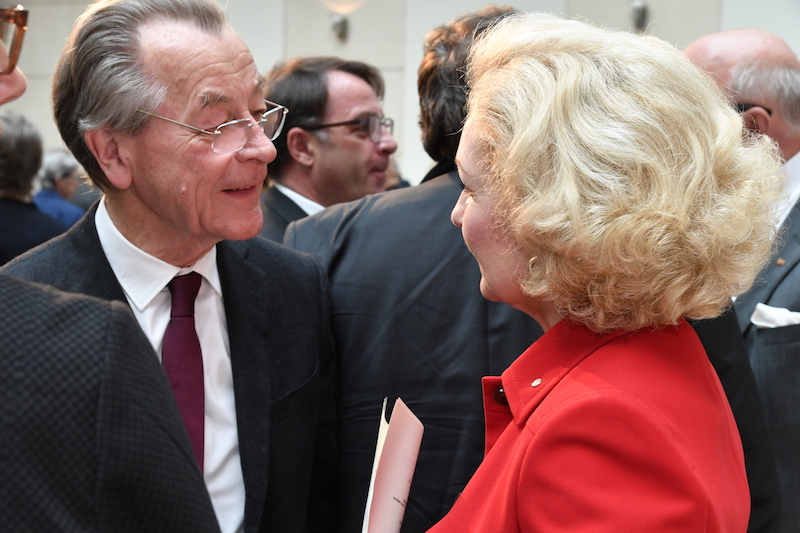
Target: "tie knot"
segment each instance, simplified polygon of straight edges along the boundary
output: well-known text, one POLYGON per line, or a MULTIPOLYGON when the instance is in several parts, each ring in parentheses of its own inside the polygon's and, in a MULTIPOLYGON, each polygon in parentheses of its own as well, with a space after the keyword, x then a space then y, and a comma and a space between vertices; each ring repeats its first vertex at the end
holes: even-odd
POLYGON ((194 303, 202 281, 202 276, 196 272, 192 272, 189 274, 173 278, 168 285, 172 299, 171 317, 182 316, 194 316, 194 303))

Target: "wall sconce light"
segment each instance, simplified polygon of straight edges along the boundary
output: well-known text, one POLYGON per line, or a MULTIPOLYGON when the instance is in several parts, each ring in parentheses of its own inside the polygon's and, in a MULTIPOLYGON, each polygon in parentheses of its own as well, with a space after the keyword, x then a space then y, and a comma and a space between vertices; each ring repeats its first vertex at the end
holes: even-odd
POLYGON ((647 4, 642 0, 632 0, 631 4, 632 10, 631 14, 633 25, 637 32, 643 32, 646 30, 649 16, 649 10, 647 4))
POLYGON ((331 14, 332 28, 334 33, 337 38, 341 43, 345 43, 347 41, 348 33, 348 19, 346 15, 336 13, 331 14))
POLYGON ((319 1, 332 11, 331 17, 332 29, 338 40, 343 44, 347 41, 349 34, 349 24, 348 15, 352 13, 362 6, 366 0, 321 0, 319 1))

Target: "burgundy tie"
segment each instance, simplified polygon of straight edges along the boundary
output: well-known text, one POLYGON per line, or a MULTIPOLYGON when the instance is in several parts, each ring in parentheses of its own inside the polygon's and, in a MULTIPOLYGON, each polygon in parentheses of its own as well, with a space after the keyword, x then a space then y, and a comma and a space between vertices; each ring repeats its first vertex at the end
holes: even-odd
POLYGON ((201 471, 203 470, 204 447, 204 399, 203 366, 201 348, 195 327, 194 304, 202 279, 200 274, 193 272, 187 275, 175 277, 168 285, 172 298, 171 317, 164 336, 162 352, 162 363, 170 383, 201 471))

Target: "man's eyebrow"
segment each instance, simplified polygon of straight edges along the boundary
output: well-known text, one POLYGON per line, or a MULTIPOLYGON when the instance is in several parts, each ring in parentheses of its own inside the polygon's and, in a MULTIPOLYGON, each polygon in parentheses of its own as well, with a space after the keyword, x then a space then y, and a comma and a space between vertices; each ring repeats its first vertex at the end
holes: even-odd
POLYGON ((228 102, 230 100, 226 95, 219 93, 208 92, 203 94, 201 108, 205 108, 216 104, 228 102))
MULTIPOLYGON (((221 103, 225 103, 230 101, 230 98, 225 94, 213 92, 207 92, 202 95, 201 109, 221 103)), ((263 76, 259 76, 256 87, 254 88, 253 93, 261 93, 266 84, 266 78, 263 76)))
POLYGON ((255 90, 253 91, 254 93, 259 92, 263 92, 263 90, 266 85, 266 78, 263 76, 259 76, 255 90))

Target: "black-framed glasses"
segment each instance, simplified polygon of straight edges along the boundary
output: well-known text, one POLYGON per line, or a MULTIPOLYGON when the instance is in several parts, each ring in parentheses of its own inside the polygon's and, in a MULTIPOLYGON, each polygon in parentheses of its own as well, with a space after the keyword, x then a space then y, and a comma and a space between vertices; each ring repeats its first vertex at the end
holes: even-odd
POLYGON ((394 121, 390 118, 381 118, 375 115, 371 115, 347 121, 333 123, 313 125, 301 128, 307 131, 314 131, 332 127, 343 126, 358 126, 359 130, 367 132, 370 140, 376 144, 380 142, 382 135, 382 130, 384 126, 392 134, 394 121))
POLYGON ((0 37, 6 52, 5 57, 0 57, 0 74, 8 74, 13 71, 17 64, 22 46, 25 33, 27 29, 28 11, 24 9, 20 4, 15 7, 9 8, 0 8, 0 37))
POLYGON ((754 107, 759 107, 765 110, 768 115, 772 116, 772 110, 768 108, 758 104, 740 103, 735 103, 734 106, 740 114, 754 107))
POLYGON ((262 113, 259 119, 246 118, 229 121, 219 125, 212 131, 202 129, 159 115, 138 109, 136 111, 189 129, 203 134, 212 135, 212 149, 215 153, 224 154, 236 152, 242 149, 248 143, 253 125, 258 125, 270 141, 275 140, 281 133, 288 109, 281 105, 264 99, 268 109, 262 113))

